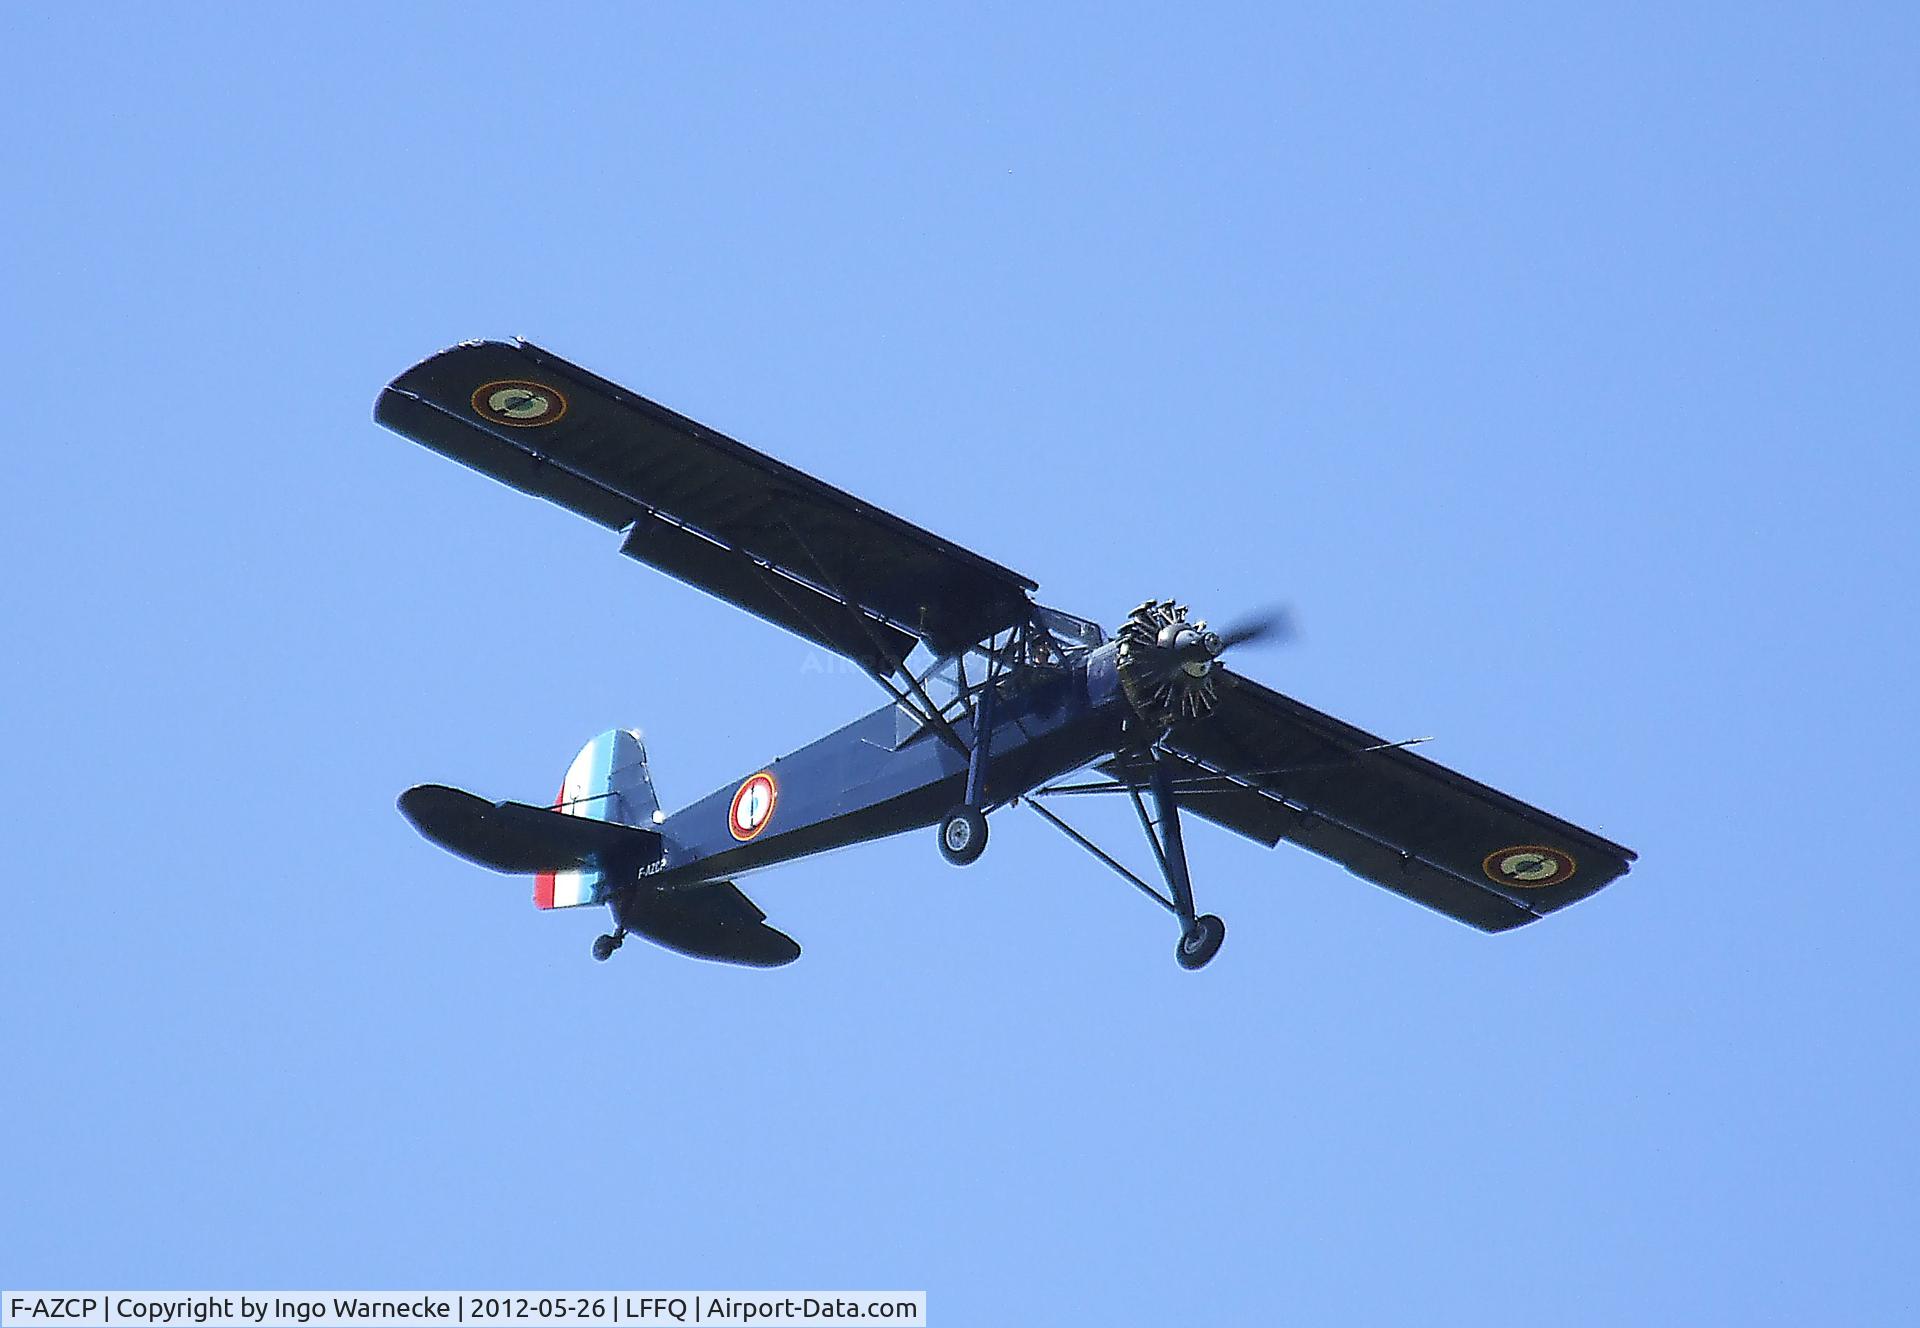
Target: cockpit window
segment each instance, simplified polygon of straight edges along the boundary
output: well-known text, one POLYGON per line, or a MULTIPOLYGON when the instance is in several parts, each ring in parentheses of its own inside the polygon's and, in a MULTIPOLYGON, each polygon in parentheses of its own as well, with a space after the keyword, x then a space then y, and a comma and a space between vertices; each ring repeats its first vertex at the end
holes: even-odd
POLYGON ((1054 609, 1036 605, 1034 611, 1035 620, 1060 642, 1062 647, 1068 649, 1091 649, 1102 644, 1106 638, 1103 629, 1097 624, 1054 609))

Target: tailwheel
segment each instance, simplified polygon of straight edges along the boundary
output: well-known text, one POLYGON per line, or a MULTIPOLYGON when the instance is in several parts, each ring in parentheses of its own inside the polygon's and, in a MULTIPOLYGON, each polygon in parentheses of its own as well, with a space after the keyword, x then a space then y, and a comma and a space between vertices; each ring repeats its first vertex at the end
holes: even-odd
POLYGON ((595 939, 592 946, 592 956, 597 961, 606 961, 622 944, 623 936, 616 934, 603 934, 595 939))
POLYGON ((961 806, 950 811, 939 826, 938 838, 941 854, 953 865, 964 866, 976 861, 984 851, 988 837, 988 827, 985 815, 977 807, 961 806))
POLYGON ((1183 968, 1196 970, 1206 965, 1218 952, 1224 940, 1225 930, 1224 922, 1217 915, 1207 914, 1195 918, 1193 925, 1181 938, 1176 947, 1176 959, 1183 968))

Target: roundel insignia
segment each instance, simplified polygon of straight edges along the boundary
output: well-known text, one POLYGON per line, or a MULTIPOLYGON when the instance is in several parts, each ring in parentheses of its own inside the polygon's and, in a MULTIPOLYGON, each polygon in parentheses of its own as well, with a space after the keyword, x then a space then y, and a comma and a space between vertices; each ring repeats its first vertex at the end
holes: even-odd
POLYGON ((565 396, 556 388, 530 380, 510 379, 486 383, 475 390, 471 399, 472 409, 482 418, 494 423, 511 427, 538 427, 553 424, 566 415, 567 403, 565 396))
POLYGON ((1536 845, 1522 845, 1502 849, 1488 855, 1483 861, 1483 869, 1488 878, 1498 883, 1523 888, 1543 888, 1563 883, 1575 874, 1576 862, 1571 855, 1562 850, 1536 845))
POLYGON ((761 772, 744 781, 733 797, 729 814, 729 827, 734 838, 743 842, 752 839, 762 831, 770 819, 777 800, 777 785, 771 773, 761 772))

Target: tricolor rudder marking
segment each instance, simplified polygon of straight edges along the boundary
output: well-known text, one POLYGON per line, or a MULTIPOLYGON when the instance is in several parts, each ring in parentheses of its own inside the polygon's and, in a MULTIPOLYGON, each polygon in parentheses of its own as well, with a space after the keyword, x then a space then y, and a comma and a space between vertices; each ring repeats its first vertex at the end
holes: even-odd
MULTIPOLYGON (((563 814, 638 826, 649 826, 658 807, 651 785, 644 748, 637 731, 611 730, 587 742, 570 766, 552 806, 563 814)), ((605 873, 593 868, 537 874, 533 899, 537 908, 562 908, 604 902, 609 892, 605 873)))

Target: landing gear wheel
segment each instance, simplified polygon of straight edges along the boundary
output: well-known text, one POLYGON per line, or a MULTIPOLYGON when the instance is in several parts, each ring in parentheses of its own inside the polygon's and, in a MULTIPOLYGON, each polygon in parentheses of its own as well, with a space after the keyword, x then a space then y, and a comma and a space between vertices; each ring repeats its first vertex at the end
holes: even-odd
POLYGON ((1224 922, 1216 915, 1207 914, 1196 917, 1192 930, 1182 936, 1176 947, 1176 959, 1183 968, 1196 970, 1204 966, 1216 955, 1224 940, 1225 930, 1224 922))
POLYGON ((988 825, 985 815, 977 808, 962 806, 950 811, 940 824, 938 837, 941 854, 953 865, 964 866, 976 861, 984 851, 988 837, 988 825))
POLYGON ((597 961, 606 961, 621 946, 622 938, 616 935, 606 934, 598 937, 594 940, 592 947, 593 958, 597 961))

